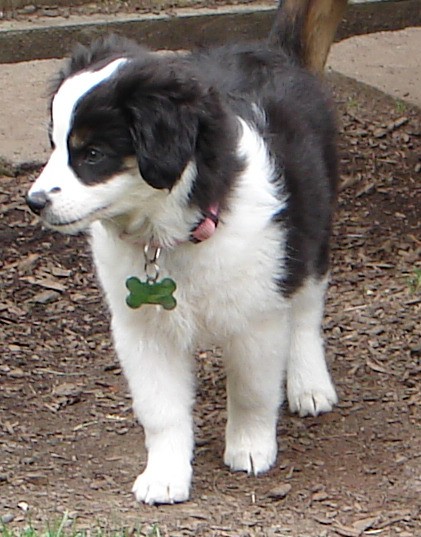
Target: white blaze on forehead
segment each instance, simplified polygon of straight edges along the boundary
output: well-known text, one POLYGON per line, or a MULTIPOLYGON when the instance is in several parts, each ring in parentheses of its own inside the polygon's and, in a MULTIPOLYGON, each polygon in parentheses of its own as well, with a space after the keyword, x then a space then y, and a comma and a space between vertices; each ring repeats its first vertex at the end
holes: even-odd
POLYGON ((67 139, 71 124, 72 116, 76 103, 89 91, 111 76, 118 68, 121 65, 128 60, 124 58, 119 58, 97 71, 91 71, 79 73, 69 78, 62 84, 53 100, 52 107, 53 130, 52 135, 54 143, 57 147, 65 148, 67 143, 67 139))

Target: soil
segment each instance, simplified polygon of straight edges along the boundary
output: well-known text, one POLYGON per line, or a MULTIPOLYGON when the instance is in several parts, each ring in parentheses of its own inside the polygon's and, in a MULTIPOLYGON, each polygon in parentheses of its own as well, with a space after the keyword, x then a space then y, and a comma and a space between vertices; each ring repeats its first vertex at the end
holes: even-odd
POLYGON ((276 466, 266 475, 256 478, 228 472, 222 461, 225 414, 224 378, 218 349, 203 349, 197 353, 198 397, 195 411, 197 444, 191 500, 183 505, 151 507, 136 504, 129 489, 145 462, 142 431, 132 415, 130 399, 110 341, 108 316, 97 288, 85 238, 60 236, 42 229, 26 208, 23 196, 35 173, 0 178, 0 240, 3 248, 0 263, 0 343, 3 350, 0 368, 0 516, 13 527, 31 522, 36 527, 46 520, 59 519, 65 511, 78 527, 138 528, 144 533, 165 536, 237 536, 355 537, 362 535, 413 537, 420 534, 421 454, 420 332, 421 278, 419 221, 421 202, 421 112, 351 80, 337 75, 330 77, 339 111, 341 170, 342 178, 333 241, 331 282, 324 321, 327 355, 341 400, 333 412, 316 418, 299 419, 284 408, 279 424, 280 451, 276 466))

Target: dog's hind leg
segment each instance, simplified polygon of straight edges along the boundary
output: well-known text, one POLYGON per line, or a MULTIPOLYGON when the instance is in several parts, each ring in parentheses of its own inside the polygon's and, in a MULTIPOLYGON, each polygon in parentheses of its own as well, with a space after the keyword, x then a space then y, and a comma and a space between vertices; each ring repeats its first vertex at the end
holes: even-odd
POLYGON ((282 379, 285 369, 288 350, 288 313, 285 311, 257 324, 252 325, 250 331, 233 337, 224 349, 227 377, 227 403, 228 417, 226 429, 226 443, 224 462, 234 471, 245 471, 256 475, 266 471, 274 464, 277 455, 276 426, 279 405, 282 401, 282 379))
POLYGON ((292 298, 291 317, 291 343, 287 377, 287 391, 290 410, 297 413, 301 416, 312 415, 330 411, 338 399, 328 371, 324 355, 323 342, 321 334, 321 326, 324 304, 324 297, 326 286, 326 280, 308 279, 303 286, 292 298))

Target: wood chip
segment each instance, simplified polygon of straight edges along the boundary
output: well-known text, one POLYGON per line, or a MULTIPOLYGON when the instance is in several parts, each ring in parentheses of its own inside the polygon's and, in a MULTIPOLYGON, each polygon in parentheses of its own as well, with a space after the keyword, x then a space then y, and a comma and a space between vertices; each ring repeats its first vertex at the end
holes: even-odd
POLYGON ((268 496, 275 499, 282 499, 286 497, 289 493, 291 490, 292 486, 288 483, 284 483, 273 489, 269 492, 268 496))
POLYGON ((47 290, 34 295, 29 301, 29 302, 42 304, 46 304, 54 302, 58 300, 61 294, 56 291, 52 290, 47 290))
POLYGON ((336 523, 333 527, 334 531, 340 535, 344 537, 358 537, 360 536, 362 532, 352 527, 343 525, 338 523, 336 523))
POLYGON ((54 395, 61 397, 76 397, 81 395, 82 391, 81 387, 78 385, 71 383, 64 383, 54 387, 53 392, 54 395))
POLYGON ((49 289, 62 292, 66 290, 66 286, 60 282, 56 280, 50 279, 38 279, 35 277, 31 276, 27 276, 22 278, 23 281, 49 289))
POLYGON ((352 525, 353 528, 361 533, 367 530, 368 529, 373 528, 379 520, 378 516, 374 517, 369 517, 355 521, 352 525))

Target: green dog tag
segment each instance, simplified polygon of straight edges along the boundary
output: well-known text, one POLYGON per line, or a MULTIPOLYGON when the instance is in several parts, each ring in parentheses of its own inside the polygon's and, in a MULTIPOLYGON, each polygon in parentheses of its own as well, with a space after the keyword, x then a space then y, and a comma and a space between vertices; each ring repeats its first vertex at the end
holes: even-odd
POLYGON ((175 297, 174 299, 173 294, 176 289, 176 283, 170 278, 166 278, 159 282, 142 282, 136 277, 129 277, 126 281, 126 286, 129 291, 129 294, 126 298, 126 302, 128 306, 134 309, 141 307, 144 304, 149 304, 160 305, 167 310, 171 310, 175 308, 177 303, 175 297))

